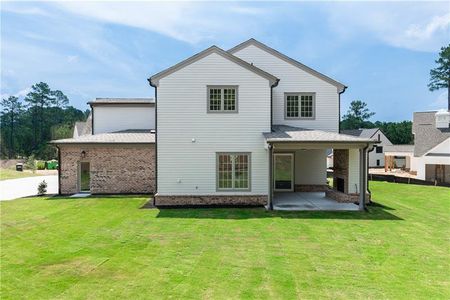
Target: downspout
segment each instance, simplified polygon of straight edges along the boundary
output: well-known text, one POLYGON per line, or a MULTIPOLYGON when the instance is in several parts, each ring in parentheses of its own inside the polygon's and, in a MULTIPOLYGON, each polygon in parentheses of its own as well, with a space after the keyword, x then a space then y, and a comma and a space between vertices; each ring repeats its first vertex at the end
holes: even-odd
POLYGON ((270 131, 272 131, 273 121, 273 88, 276 87, 279 83, 280 79, 277 79, 271 86, 271 88, 270 93, 271 91, 270 98, 270 131))
POLYGON ((89 104, 91 109, 91 133, 92 135, 96 134, 94 132, 94 110, 92 104, 89 104))
POLYGON ((341 94, 342 94, 346 91, 347 87, 348 86, 344 86, 342 90, 339 92, 338 93, 338 133, 340 133, 340 128, 341 112, 341 94))
POLYGON ((365 147, 360 149, 360 174, 359 201, 359 208, 360 212, 365 210, 365 205, 367 186, 367 150, 369 146, 367 143, 365 147))
MULTIPOLYGON (((368 153, 367 158, 367 191, 371 196, 371 192, 369 188, 369 161, 368 163, 369 157, 369 153, 373 151, 375 148, 372 144, 372 148, 366 153, 368 153)), ((371 203, 371 200, 370 201, 371 203)))
MULTIPOLYGON (((154 194, 155 196, 157 194, 158 186, 158 158, 157 160, 158 154, 158 145, 157 140, 158 136, 157 123, 158 125, 157 112, 157 85, 153 84, 150 77, 149 79, 148 77, 148 81, 150 85, 150 86, 154 87, 155 91, 155 187, 154 194)), ((156 206, 156 197, 154 196, 153 199, 153 206, 156 206)))

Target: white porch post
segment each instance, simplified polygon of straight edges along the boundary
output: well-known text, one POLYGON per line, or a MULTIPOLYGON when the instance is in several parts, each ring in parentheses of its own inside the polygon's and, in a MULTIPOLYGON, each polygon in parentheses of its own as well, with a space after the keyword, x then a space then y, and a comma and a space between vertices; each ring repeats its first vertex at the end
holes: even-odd
POLYGON ((359 181, 359 210, 363 211, 364 210, 365 210, 366 197, 367 185, 367 146, 363 148, 360 148, 360 172, 359 176, 360 180, 359 181))
POLYGON ((269 154, 269 185, 268 206, 267 206, 269 210, 273 210, 273 146, 272 144, 268 144, 269 154))

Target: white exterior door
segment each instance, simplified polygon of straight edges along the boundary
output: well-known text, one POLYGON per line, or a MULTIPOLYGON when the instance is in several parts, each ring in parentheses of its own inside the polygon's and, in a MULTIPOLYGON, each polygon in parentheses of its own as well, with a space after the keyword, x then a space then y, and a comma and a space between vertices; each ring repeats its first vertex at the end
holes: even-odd
POLYGON ((274 183, 274 191, 294 191, 294 153, 275 153, 274 156, 274 172, 273 176, 274 180, 273 185, 274 183))

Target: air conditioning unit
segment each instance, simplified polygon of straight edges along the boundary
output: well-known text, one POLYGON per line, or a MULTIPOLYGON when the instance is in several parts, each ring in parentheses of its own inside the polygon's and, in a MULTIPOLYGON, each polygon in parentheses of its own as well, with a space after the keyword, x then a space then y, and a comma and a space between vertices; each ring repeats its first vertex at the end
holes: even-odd
POLYGON ((440 128, 438 129, 445 128, 449 128, 450 120, 450 112, 446 110, 442 109, 435 114, 435 120, 436 128, 440 128))

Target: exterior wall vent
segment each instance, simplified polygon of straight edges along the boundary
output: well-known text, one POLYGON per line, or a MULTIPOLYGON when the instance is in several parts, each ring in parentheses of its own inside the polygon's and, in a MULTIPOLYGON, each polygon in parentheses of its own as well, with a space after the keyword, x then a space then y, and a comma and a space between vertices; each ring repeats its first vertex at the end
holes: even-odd
POLYGON ((435 120, 436 128, 449 128, 450 120, 450 112, 446 110, 442 109, 443 110, 439 110, 435 115, 435 120))

